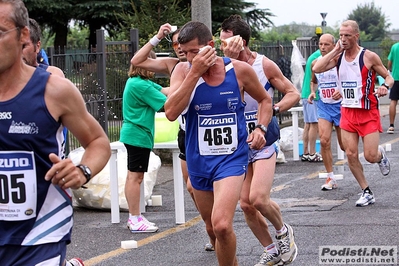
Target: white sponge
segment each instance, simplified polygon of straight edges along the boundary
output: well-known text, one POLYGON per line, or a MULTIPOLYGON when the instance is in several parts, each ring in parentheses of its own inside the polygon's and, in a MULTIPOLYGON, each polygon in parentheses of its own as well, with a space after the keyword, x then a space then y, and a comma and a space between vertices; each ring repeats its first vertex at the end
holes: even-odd
POLYGON ((121 241, 121 248, 124 249, 128 249, 137 248, 137 241, 132 240, 129 240, 125 241, 121 241))
MULTIPOLYGON (((341 180, 343 179, 343 175, 341 174, 334 174, 335 179, 337 180, 341 180)), ((327 173, 319 173, 319 178, 327 178, 327 173)))

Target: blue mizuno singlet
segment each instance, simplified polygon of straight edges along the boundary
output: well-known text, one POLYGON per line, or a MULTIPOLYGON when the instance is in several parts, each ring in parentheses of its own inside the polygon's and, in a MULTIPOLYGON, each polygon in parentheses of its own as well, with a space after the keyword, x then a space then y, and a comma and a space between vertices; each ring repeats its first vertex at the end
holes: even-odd
POLYGON ((72 194, 70 189, 64 190, 57 186, 52 185, 50 181, 45 181, 44 176, 53 164, 49 159, 49 154, 54 153, 60 157, 64 158, 64 146, 63 127, 61 123, 54 120, 47 108, 44 97, 46 86, 50 73, 37 68, 31 78, 18 95, 11 99, 0 103, 0 235, 0 245, 36 245, 46 243, 52 243, 60 241, 69 241, 73 222, 72 194))

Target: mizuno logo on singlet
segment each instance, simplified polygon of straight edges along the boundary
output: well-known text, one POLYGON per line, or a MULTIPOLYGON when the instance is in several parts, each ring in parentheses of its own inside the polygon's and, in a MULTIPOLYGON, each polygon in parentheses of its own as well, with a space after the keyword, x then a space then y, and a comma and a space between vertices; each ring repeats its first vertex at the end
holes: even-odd
POLYGON ((320 84, 320 88, 333 88, 337 87, 337 86, 336 82, 327 82, 329 83, 324 83, 320 84))
POLYGON ((30 162, 28 158, 0 158, 0 168, 13 168, 20 167, 18 168, 25 167, 29 167, 30 166, 30 162))
POLYGON ((253 113, 247 113, 245 114, 246 120, 256 120, 257 118, 257 113, 255 112, 253 113))
POLYGON ((12 119, 12 112, 0 112, 0 120, 12 119))
POLYGON ((205 118, 201 121, 200 125, 206 126, 207 125, 220 125, 233 124, 235 121, 233 117, 227 117, 223 118, 205 118))
POLYGON ((357 82, 355 81, 351 81, 353 82, 343 82, 341 83, 342 87, 347 88, 353 88, 357 87, 357 82))

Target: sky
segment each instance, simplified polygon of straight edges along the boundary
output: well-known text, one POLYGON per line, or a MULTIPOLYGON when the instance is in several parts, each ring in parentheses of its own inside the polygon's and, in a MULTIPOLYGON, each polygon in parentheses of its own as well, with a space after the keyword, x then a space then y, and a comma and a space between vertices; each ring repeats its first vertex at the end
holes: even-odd
MULTIPOLYGON (((257 8, 269 8, 271 13, 272 13, 276 16, 271 18, 276 27, 294 22, 299 24, 302 23, 306 23, 309 25, 321 26, 322 17, 319 13, 327 13, 325 20, 328 26, 334 27, 339 25, 352 11, 356 9, 358 5, 362 5, 373 2, 372 0, 246 0, 246 2, 252 2, 257 3, 257 8)), ((375 0, 374 3, 375 7, 381 8, 381 13, 387 16, 388 22, 392 24, 388 30, 399 29, 399 20, 398 9, 399 1, 395 0, 375 0)))

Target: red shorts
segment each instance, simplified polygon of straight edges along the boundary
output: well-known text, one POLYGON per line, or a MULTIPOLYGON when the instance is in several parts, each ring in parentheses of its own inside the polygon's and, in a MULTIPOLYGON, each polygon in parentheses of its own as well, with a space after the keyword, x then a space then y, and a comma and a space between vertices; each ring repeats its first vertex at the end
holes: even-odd
POLYGON ((345 130, 349 132, 357 133, 359 136, 363 137, 369 134, 377 131, 382 132, 382 127, 380 119, 380 113, 378 109, 367 110, 363 109, 355 108, 349 108, 341 107, 341 113, 340 128, 345 130))

